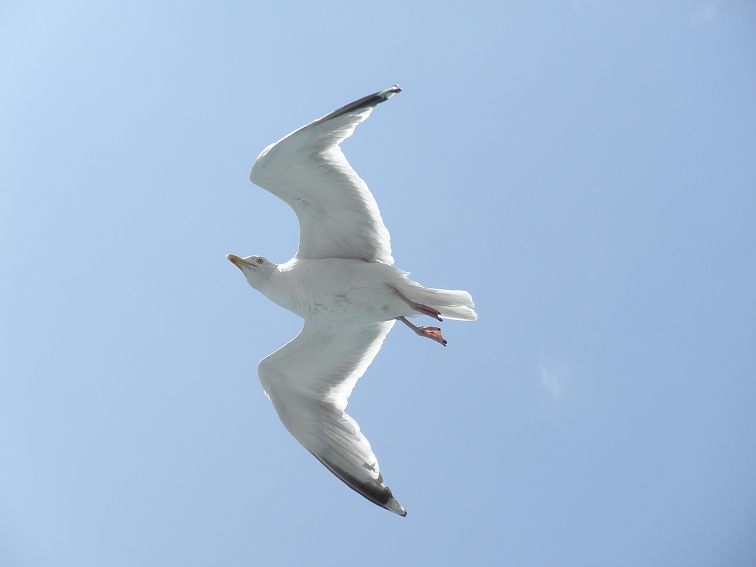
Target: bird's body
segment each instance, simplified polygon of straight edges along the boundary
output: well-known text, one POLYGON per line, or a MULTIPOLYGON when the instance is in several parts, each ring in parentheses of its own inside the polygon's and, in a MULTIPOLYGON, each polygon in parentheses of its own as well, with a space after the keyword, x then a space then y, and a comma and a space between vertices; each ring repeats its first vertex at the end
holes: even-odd
MULTIPOLYGON (((472 311, 466 308, 459 314, 443 298, 448 291, 427 289, 407 279, 407 273, 390 265, 359 260, 335 258, 319 259, 294 259, 278 266, 263 258, 264 262, 273 264, 268 277, 260 278, 256 288, 272 301, 305 319, 326 323, 342 324, 346 322, 372 323, 393 320, 401 316, 414 316, 418 314, 401 297, 396 291, 413 301, 432 303, 431 307, 438 309, 441 317, 456 319, 469 319, 472 311), (311 282, 319 282, 316 287, 311 282)), ((450 301, 459 303, 467 298, 455 297, 450 301)))
POLYGON ((349 104, 305 126, 265 149, 259 156, 250 175, 252 181, 286 201, 297 214, 300 224, 300 244, 296 257, 281 265, 260 256, 240 257, 228 254, 228 258, 242 270, 250 285, 278 304, 306 320, 298 337, 260 362, 257 373, 282 422, 294 437, 336 476, 369 500, 400 515, 407 515, 384 484, 375 456, 356 422, 344 412, 350 392, 376 355, 396 319, 403 322, 417 334, 446 345, 438 327, 417 327, 406 318, 424 314, 441 321, 441 317, 464 320, 476 320, 471 296, 463 291, 426 288, 408 279, 407 273, 393 266, 389 237, 372 194, 347 162, 338 145, 368 116, 374 107, 402 89, 394 86, 349 104))
POLYGON ((260 288, 261 292, 274 302, 305 319, 328 323, 342 323, 346 321, 373 322, 391 320, 400 315, 411 315, 411 310, 388 286, 404 278, 403 272, 389 265, 349 259, 330 258, 326 259, 294 259, 280 266, 272 272, 267 284, 260 288), (319 282, 316 289, 308 283, 313 281, 319 282))

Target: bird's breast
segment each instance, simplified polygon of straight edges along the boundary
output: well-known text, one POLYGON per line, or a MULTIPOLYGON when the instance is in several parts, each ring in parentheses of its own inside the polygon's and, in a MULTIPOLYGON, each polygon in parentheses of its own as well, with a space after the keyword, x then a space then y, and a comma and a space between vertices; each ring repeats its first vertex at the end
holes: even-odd
POLYGON ((334 259, 299 259, 283 265, 271 280, 265 294, 273 301, 303 318, 321 320, 379 321, 392 319, 402 313, 392 314, 403 306, 390 286, 391 282, 404 277, 403 272, 385 264, 368 263, 358 260, 334 259))

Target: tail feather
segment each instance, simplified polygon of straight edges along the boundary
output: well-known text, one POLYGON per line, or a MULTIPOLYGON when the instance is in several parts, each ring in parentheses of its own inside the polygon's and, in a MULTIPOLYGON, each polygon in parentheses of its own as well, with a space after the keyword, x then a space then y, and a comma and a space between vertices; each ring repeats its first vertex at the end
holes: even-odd
POLYGON ((432 307, 438 310, 442 318, 457 320, 477 320, 477 313, 471 308, 475 305, 471 296, 468 292, 460 290, 448 290, 429 288, 424 287, 417 283, 410 280, 405 280, 406 287, 402 286, 401 292, 410 300, 432 307))

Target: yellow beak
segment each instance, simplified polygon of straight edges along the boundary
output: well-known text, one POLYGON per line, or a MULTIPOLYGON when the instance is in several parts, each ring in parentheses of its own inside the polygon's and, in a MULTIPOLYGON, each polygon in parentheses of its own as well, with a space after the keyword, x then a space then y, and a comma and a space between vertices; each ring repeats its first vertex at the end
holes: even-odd
POLYGON ((240 268, 243 266, 247 266, 250 264, 243 259, 235 255, 231 254, 227 254, 227 259, 233 263, 235 265, 240 268))

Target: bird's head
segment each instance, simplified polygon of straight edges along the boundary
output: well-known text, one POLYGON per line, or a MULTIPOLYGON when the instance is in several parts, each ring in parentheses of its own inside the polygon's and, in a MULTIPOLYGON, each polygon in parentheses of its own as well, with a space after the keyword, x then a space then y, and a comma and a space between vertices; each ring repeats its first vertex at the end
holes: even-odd
POLYGON ((261 288, 269 278, 272 273, 277 269, 278 265, 260 256, 250 256, 245 258, 241 258, 232 254, 228 254, 227 258, 242 271, 250 285, 257 290, 261 290, 261 288))

